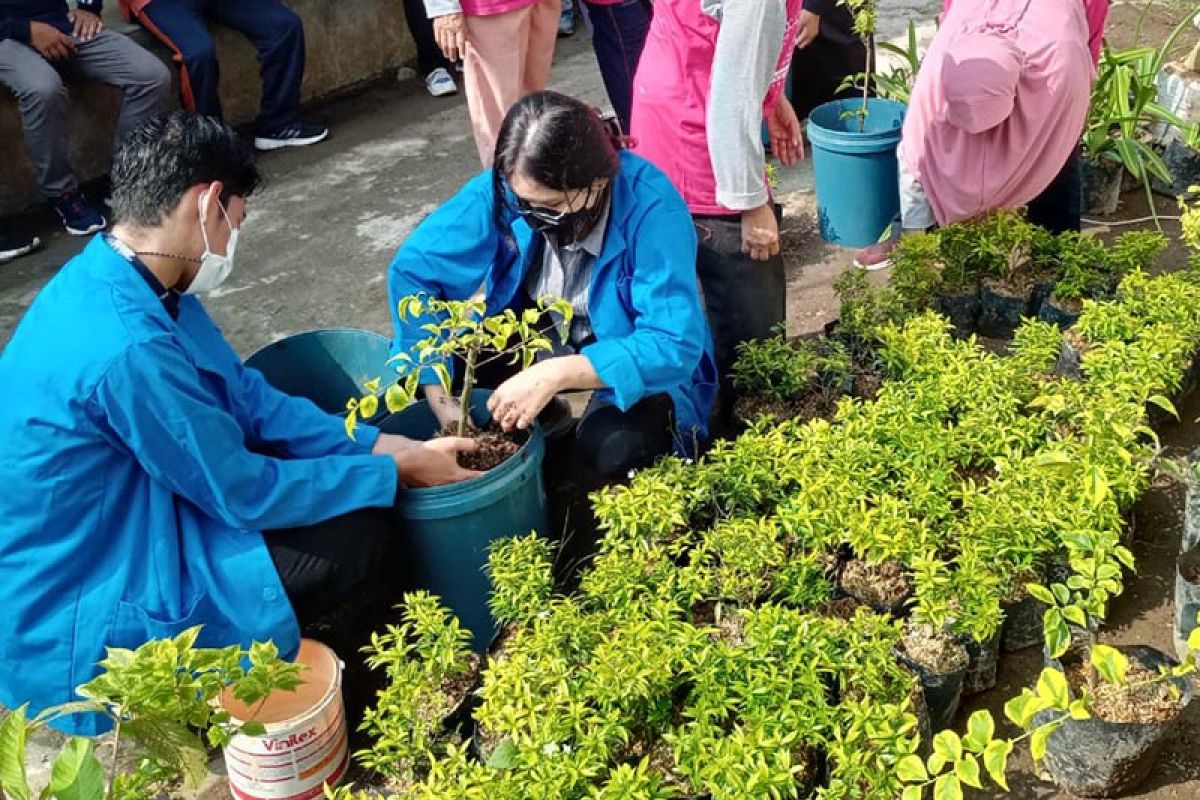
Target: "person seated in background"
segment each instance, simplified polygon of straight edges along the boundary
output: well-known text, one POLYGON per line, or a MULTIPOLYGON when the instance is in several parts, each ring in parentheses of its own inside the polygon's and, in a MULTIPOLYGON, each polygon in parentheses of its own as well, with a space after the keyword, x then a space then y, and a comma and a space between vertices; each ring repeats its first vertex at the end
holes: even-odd
POLYGON ((990 211, 1028 206, 1028 220, 1055 233, 1080 230, 1082 209, 1079 141, 1087 119, 1091 90, 1109 6, 1108 0, 1059 0, 1033 3, 1023 0, 946 0, 940 24, 916 77, 898 151, 901 214, 888 240, 859 251, 854 265, 870 270, 886 267, 900 234, 918 232, 979 216, 990 211))
MULTIPOLYGON (((507 308, 524 311, 546 296, 566 299, 574 307, 567 340, 559 351, 520 373, 502 363, 491 375, 479 374, 479 385, 495 389, 487 406, 504 430, 527 429, 562 391, 595 390, 569 441, 586 490, 626 477, 627 473, 706 438, 715 377, 710 338, 695 277, 695 232, 683 201, 662 172, 622 146, 594 109, 577 99, 545 91, 523 98, 511 109, 500 130, 492 169, 478 176, 419 225, 398 252, 389 269, 389 295, 395 328, 394 353, 408 353, 425 335, 422 318, 400 318, 397 307, 403 298, 419 294, 442 300, 466 300, 484 285, 489 314, 507 308)), ((431 374, 423 393, 444 426, 459 417, 457 404, 431 374)))
MULTIPOLYGON (((34 712, 74 699, 74 688, 92 678, 107 647, 133 648, 201 624, 200 646, 215 647, 272 640, 286 657, 296 654, 302 625, 310 629, 331 613, 365 622, 364 608, 388 608, 376 600, 392 543, 404 540, 392 509, 400 486, 434 486, 471 477, 455 458, 473 442, 450 438, 424 444, 362 428, 355 442, 346 436, 342 419, 271 388, 259 372, 244 367, 204 309, 199 296, 220 286, 232 271, 247 199, 260 180, 250 152, 229 128, 213 119, 177 112, 145 123, 129 135, 112 169, 115 227, 66 264, 39 293, 0 356, 0 481, 0 579, 0 702, 11 709, 29 702, 34 712)), ((89 715, 55 723, 71 733, 97 734, 105 722, 89 715)))
POLYGON ((163 63, 125 36, 104 29, 100 16, 101 0, 80 0, 72 11, 65 0, 0 0, 0 82, 15 94, 20 111, 27 151, 33 163, 38 187, 60 217, 69 235, 89 235, 108 226, 105 217, 81 195, 69 158, 68 96, 63 81, 63 73, 74 73, 91 80, 116 86, 122 93, 122 105, 116 133, 114 148, 141 122, 165 110, 170 90, 170 74, 163 63))
POLYGON ((315 144, 329 136, 326 126, 299 120, 299 109, 306 54, 303 24, 300 18, 279 0, 119 0, 126 18, 137 21, 171 50, 180 68, 180 83, 184 108, 192 112, 221 119, 222 113, 219 95, 219 69, 213 37, 206 26, 206 18, 244 34, 256 49, 261 67, 262 97, 260 113, 256 122, 255 148, 264 151, 315 144))
POLYGON ((733 429, 734 388, 729 377, 739 342, 769 337, 784 320, 786 286, 777 215, 767 180, 762 125, 766 118, 774 155, 786 166, 802 158, 802 143, 798 119, 783 92, 796 38, 802 0, 706 0, 655 0, 650 28, 635 78, 632 123, 633 149, 665 172, 683 196, 693 216, 699 240, 697 268, 714 337, 721 378, 718 423, 725 432, 733 429))

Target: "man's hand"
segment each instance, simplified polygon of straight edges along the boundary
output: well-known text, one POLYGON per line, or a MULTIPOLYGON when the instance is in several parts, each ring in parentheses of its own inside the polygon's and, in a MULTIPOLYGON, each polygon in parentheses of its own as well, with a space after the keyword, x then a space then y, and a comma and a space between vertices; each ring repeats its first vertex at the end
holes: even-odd
POLYGON ((506 432, 515 429, 523 430, 529 427, 561 388, 556 361, 561 360, 551 358, 509 378, 496 389, 488 400, 488 407, 494 418, 506 432))
POLYGON ((47 60, 63 60, 72 57, 77 49, 71 37, 63 33, 53 26, 42 22, 30 21, 30 45, 47 60))
POLYGON ((452 62, 457 62, 463 57, 466 34, 463 14, 457 13, 437 17, 433 20, 434 36, 438 45, 447 59, 452 62))
POLYGON ((819 34, 821 22, 820 16, 808 10, 802 10, 798 18, 798 23, 799 29, 796 41, 796 49, 803 49, 811 44, 816 39, 819 34))
POLYGON ((749 254, 751 258, 757 261, 765 261, 780 252, 780 239, 777 219, 771 201, 759 207, 742 212, 742 251, 749 254))
POLYGON ((766 120, 772 151, 782 164, 790 166, 805 157, 803 139, 801 134, 800 123, 792 106, 785 96, 780 97, 768 115, 766 120))
MULTIPOLYGON (((401 439, 404 443, 390 442, 382 446, 378 442, 372 452, 392 456, 401 480, 408 487, 432 487, 459 482, 478 476, 479 472, 465 469, 458 465, 458 453, 474 451, 477 442, 469 438, 446 437, 420 442, 393 436, 388 439, 401 439)), ((380 434, 380 441, 386 435, 380 434)))
POLYGON ((69 17, 74 26, 74 35, 84 41, 90 41, 103 30, 103 22, 100 16, 90 11, 78 9, 69 13, 69 17))

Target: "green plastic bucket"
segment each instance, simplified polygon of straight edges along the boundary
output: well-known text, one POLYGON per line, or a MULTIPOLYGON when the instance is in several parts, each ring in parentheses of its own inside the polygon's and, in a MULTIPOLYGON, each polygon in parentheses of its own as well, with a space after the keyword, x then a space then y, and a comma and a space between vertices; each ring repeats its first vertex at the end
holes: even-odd
POLYGON ((812 147, 812 159, 818 205, 818 218, 821 235, 827 242, 848 247, 862 247, 874 244, 899 212, 898 164, 896 154, 906 107, 895 101, 873 98, 869 101, 865 129, 859 132, 859 117, 845 115, 862 108, 862 99, 836 100, 817 107, 810 115, 807 130, 812 147))
MULTIPOLYGON (((405 489, 401 494, 398 508, 404 523, 401 572, 406 590, 422 589, 439 596, 472 634, 475 651, 484 652, 498 629, 486 605, 492 588, 485 572, 489 545, 497 539, 536 532, 547 534, 546 497, 541 469, 545 451, 542 429, 535 425, 522 449, 504 463, 475 479, 442 487, 405 489)), ((380 422, 381 431, 427 441, 437 433, 440 426, 426 402, 419 402, 380 422)), ((472 391, 472 418, 481 427, 491 420, 485 404, 491 392, 487 390, 472 391)))
POLYGON ((259 370, 271 386, 290 395, 307 398, 328 413, 345 414, 347 400, 364 394, 363 384, 374 378, 386 378, 395 371, 388 364, 390 341, 387 337, 369 331, 347 328, 336 328, 310 331, 290 336, 263 347, 246 360, 246 366, 259 370))

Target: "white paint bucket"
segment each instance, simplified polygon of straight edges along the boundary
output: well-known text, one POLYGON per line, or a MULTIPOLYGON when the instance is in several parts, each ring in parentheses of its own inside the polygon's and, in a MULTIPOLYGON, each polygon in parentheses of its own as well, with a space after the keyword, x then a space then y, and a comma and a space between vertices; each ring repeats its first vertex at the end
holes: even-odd
POLYGON ((344 777, 348 764, 347 728, 341 691, 341 663, 331 649, 315 640, 303 639, 296 661, 304 666, 299 677, 305 682, 292 692, 275 692, 259 705, 249 707, 233 698, 228 690, 221 696, 221 705, 238 722, 253 719, 264 724, 266 731, 262 736, 237 735, 223 751, 232 796, 237 800, 312 800, 323 795, 324 784, 335 785, 344 777))

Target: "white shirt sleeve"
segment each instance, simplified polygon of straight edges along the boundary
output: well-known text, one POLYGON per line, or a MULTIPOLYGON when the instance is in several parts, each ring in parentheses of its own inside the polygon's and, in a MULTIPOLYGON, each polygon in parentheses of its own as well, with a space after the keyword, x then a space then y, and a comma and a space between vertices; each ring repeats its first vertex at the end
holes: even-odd
POLYGON ((424 0, 424 4, 427 16, 431 19, 452 14, 461 13, 461 7, 460 0, 424 0))
MULTIPOLYGON (((763 102, 774 77, 787 24, 785 0, 724 0, 718 13, 721 21, 715 52, 707 117, 707 140, 717 185, 717 201, 726 208, 742 212, 764 205, 770 198, 765 176, 765 156, 761 132, 763 102)), ((716 17, 711 0, 701 5, 707 13, 716 17)))

